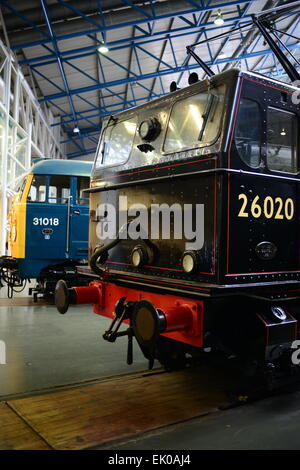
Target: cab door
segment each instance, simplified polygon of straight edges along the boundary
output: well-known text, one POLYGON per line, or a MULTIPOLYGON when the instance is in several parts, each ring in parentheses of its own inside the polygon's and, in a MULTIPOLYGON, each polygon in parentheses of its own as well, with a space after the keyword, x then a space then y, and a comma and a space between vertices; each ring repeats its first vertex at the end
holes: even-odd
POLYGON ((69 200, 68 211, 69 215, 68 240, 68 251, 70 259, 87 259, 88 255, 88 235, 89 213, 89 199, 88 195, 85 195, 83 191, 89 187, 89 177, 76 176, 71 178, 71 196, 69 200))
POLYGON ((298 207, 300 174, 299 169, 299 112, 292 99, 292 95, 286 91, 283 85, 274 86, 245 79, 241 92, 234 134, 233 145, 230 153, 228 182, 227 273, 229 281, 240 282, 239 274, 243 281, 270 281, 295 279, 294 273, 300 270, 299 231, 299 211, 298 207))

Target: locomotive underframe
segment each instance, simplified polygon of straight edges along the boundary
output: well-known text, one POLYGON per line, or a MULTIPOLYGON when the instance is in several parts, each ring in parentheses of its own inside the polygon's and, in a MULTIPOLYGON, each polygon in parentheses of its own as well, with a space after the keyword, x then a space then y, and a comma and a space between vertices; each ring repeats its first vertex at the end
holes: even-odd
MULTIPOLYGON (((166 289, 161 294, 161 286, 140 285, 138 290, 120 280, 114 282, 94 280, 86 287, 75 287, 62 291, 61 284, 56 287, 56 304, 63 314, 70 304, 91 304, 95 313, 112 319, 112 324, 102 337, 112 343, 120 336, 128 335, 130 341, 135 337, 143 353, 152 365, 155 358, 168 368, 185 366, 188 356, 197 357, 209 350, 222 353, 226 357, 237 356, 247 370, 252 369, 253 373, 269 370, 292 373, 296 368, 291 359, 293 342, 299 338, 300 304, 297 292, 288 296, 283 287, 261 289, 260 292, 237 288, 233 295, 233 288, 225 295, 218 290, 208 289, 205 295, 166 289), (144 309, 141 319, 137 320, 140 310, 144 309), (121 324, 127 324, 129 328, 121 330, 121 324)), ((127 362, 132 363, 131 353, 128 351, 127 362)))
MULTIPOLYGON (((64 279, 68 286, 74 286, 87 285, 89 281, 85 274, 79 274, 78 267, 76 262, 67 261, 67 262, 46 267, 42 270, 36 280, 37 282, 36 287, 29 287, 28 294, 33 296, 34 303, 35 301, 36 303, 39 297, 53 300, 53 297, 57 280, 64 279)), ((30 284, 32 279, 20 277, 19 260, 9 256, 2 256, 0 259, 0 287, 7 286, 7 294, 8 298, 12 298, 14 293, 18 293, 23 292, 26 287, 28 281, 30 284)))

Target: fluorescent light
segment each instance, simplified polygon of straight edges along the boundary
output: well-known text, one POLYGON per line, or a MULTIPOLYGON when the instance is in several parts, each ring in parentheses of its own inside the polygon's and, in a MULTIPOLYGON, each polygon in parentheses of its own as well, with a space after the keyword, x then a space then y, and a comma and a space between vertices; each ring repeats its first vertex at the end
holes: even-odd
POLYGON ((224 20, 222 15, 221 10, 218 10, 216 17, 214 21, 214 24, 218 26, 222 26, 224 24, 224 20))

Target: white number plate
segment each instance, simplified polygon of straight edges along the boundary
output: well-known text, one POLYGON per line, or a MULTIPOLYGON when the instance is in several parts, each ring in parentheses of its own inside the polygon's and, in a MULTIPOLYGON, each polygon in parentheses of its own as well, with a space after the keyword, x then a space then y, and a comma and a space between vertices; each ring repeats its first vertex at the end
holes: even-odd
POLYGON ((59 220, 58 218, 37 217, 36 217, 34 218, 33 219, 33 225, 38 226, 58 226, 60 221, 59 220))

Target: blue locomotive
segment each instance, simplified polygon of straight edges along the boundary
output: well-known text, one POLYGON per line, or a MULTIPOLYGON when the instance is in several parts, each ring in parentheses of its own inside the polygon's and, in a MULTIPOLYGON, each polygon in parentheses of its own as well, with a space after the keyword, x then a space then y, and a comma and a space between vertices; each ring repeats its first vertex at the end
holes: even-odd
POLYGON ((54 289, 56 280, 62 276, 66 280, 71 279, 72 283, 76 280, 77 274, 76 265, 86 259, 88 255, 88 239, 89 199, 83 192, 89 185, 89 178, 92 167, 92 162, 60 160, 41 160, 35 164, 30 171, 18 185, 17 192, 12 201, 9 217, 9 235, 8 246, 11 256, 1 258, 0 263, 1 280, 7 283, 10 298, 15 290, 24 287, 27 279, 37 279, 37 286, 29 290, 36 300, 38 293, 47 294, 52 294, 54 289))

